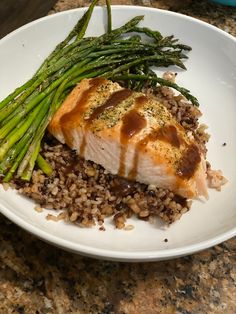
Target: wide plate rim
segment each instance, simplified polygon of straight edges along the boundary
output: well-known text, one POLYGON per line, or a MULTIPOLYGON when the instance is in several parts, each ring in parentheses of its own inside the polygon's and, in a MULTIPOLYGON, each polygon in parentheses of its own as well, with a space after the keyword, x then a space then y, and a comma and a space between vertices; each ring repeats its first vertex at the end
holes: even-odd
POLYGON ((21 218, 17 216, 0 203, 0 212, 6 217, 20 227, 48 243, 52 244, 71 252, 84 255, 90 257, 103 259, 107 260, 136 262, 143 261, 153 261, 170 259, 192 254, 203 250, 219 244, 235 236, 236 236, 236 227, 231 229, 223 234, 208 240, 185 246, 174 249, 167 249, 152 251, 138 252, 140 251, 134 252, 114 251, 103 249, 96 249, 92 246, 77 244, 50 234, 35 226, 25 221, 21 218))
MULTIPOLYGON (((37 226, 32 225, 13 213, 6 207, 0 203, 0 212, 17 225, 27 231, 43 240, 66 250, 83 255, 109 260, 138 262, 139 261, 151 261, 171 259, 186 255, 192 254, 211 247, 229 239, 236 235, 236 227, 229 230, 211 239, 188 245, 174 249, 166 249, 151 251, 123 252, 125 251, 114 251, 103 249, 98 249, 89 246, 71 242, 48 233, 37 226)), ((183 18, 202 25, 209 28, 236 43, 236 38, 232 35, 208 23, 192 17, 180 13, 154 8, 140 6, 124 5, 112 5, 112 9, 133 9, 137 10, 158 12, 164 14, 178 16, 179 18, 183 18)), ((41 18, 26 24, 15 30, 1 39, 0 44, 14 36, 23 30, 45 20, 52 19, 59 15, 67 15, 76 12, 82 12, 87 8, 83 7, 84 8, 77 8, 55 13, 41 18)), ((103 10, 103 7, 97 6, 95 10, 103 10)))

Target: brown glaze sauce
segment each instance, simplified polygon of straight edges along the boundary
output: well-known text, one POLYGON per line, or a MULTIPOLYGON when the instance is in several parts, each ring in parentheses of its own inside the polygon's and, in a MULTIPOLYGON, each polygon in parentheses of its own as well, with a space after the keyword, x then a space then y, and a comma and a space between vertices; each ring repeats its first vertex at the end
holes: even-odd
POLYGON ((146 146, 149 142, 159 140, 164 141, 175 147, 179 148, 183 139, 178 135, 177 130, 175 127, 176 126, 168 125, 158 129, 155 129, 144 137, 142 140, 137 143, 135 150, 135 154, 133 162, 133 166, 132 169, 129 174, 129 179, 133 180, 136 178, 137 174, 138 162, 139 150, 146 146))
POLYGON ((180 162, 178 168, 177 173, 180 177, 188 179, 192 177, 195 172, 196 169, 201 160, 199 149, 196 144, 192 144, 190 145, 189 145, 180 162))
POLYGON ((85 150, 87 143, 85 134, 82 139, 79 151, 80 152, 80 156, 83 157, 84 157, 85 150))
POLYGON ((182 207, 186 207, 187 205, 187 199, 177 194, 176 193, 173 199, 175 202, 179 203, 182 207))
POLYGON ((143 129, 146 127, 147 123, 146 119, 137 111, 141 106, 143 106, 147 99, 145 96, 140 96, 135 99, 135 101, 134 108, 124 115, 122 119, 122 123, 120 135, 121 147, 120 160, 120 164, 118 174, 120 176, 124 176, 125 172, 125 159, 129 140, 143 129))
POLYGON ((145 118, 139 113, 134 109, 130 111, 123 117, 122 121, 121 134, 123 140, 125 141, 131 138, 135 135, 139 133, 142 129, 146 127, 147 122, 145 118))
POLYGON ((130 171, 128 177, 131 180, 135 180, 137 176, 138 162, 139 160, 138 155, 139 157, 138 152, 137 146, 135 149, 135 153, 134 156, 132 169, 130 171))
POLYGON ((144 128, 145 128, 147 123, 146 119, 142 116, 134 109, 130 111, 123 117, 120 137, 122 148, 121 147, 120 161, 120 165, 118 173, 122 177, 125 173, 125 158, 127 150, 129 139, 130 139, 137 134, 144 128))
POLYGON ((139 152, 140 148, 147 145, 148 143, 152 138, 153 137, 152 132, 147 135, 141 140, 136 144, 134 157, 133 162, 133 166, 128 176, 130 180, 135 180, 137 176, 137 172, 139 160, 139 152))
POLYGON ((111 190, 115 195, 124 197, 134 192, 135 191, 134 182, 131 182, 125 179, 117 177, 114 181, 113 183, 113 187, 112 185, 111 190))
MULTIPOLYGON (((60 124, 63 126, 65 124, 71 124, 76 121, 78 121, 78 116, 82 116, 82 115, 86 109, 86 106, 92 93, 101 85, 105 82, 105 79, 103 78, 98 77, 93 79, 89 81, 90 87, 82 93, 82 95, 77 102, 74 108, 69 112, 63 115, 61 118, 60 124)), ((66 129, 62 128, 63 134, 69 146, 72 146, 73 143, 71 141, 71 135, 66 133, 66 129)), ((81 143, 80 152, 81 158, 82 156, 83 158, 86 145, 86 140, 85 136, 84 136, 81 143)))
POLYGON ((168 126, 164 126, 157 131, 156 135, 156 139, 159 140, 166 142, 175 147, 179 148, 181 144, 182 139, 177 132, 177 130, 175 126, 171 125, 166 125, 168 126))
POLYGON ((88 120, 88 122, 90 122, 97 118, 107 109, 110 108, 115 107, 130 96, 133 92, 131 90, 127 89, 123 89, 113 93, 104 104, 96 108, 95 109, 91 115, 88 120))
POLYGON ((158 140, 166 142, 175 147, 179 148, 183 139, 178 135, 176 127, 172 125, 166 125, 168 126, 164 126, 158 129, 154 129, 153 131, 148 134, 140 141, 139 146, 146 146, 149 142, 158 140))

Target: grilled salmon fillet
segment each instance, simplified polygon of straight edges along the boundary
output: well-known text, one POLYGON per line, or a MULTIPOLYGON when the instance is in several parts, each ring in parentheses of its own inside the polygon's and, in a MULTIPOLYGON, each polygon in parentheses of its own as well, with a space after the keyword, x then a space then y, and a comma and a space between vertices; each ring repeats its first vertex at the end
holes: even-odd
POLYGON ((206 172, 206 163, 195 141, 188 137, 184 129, 164 106, 152 97, 148 97, 142 93, 123 88, 118 84, 103 78, 83 79, 70 93, 54 116, 49 126, 50 133, 58 139, 61 143, 65 143, 82 157, 101 165, 110 173, 143 183, 154 185, 161 188, 166 188, 186 198, 195 198, 201 196, 207 197, 206 172))

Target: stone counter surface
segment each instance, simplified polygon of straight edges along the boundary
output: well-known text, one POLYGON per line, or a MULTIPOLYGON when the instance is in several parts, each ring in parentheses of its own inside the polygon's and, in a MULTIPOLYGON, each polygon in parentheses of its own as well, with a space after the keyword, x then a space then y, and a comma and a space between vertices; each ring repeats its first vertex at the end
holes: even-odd
MULTIPOLYGON (((0 215, 0 314, 11 313, 47 314, 51 313, 106 314, 167 314, 171 313, 184 314, 215 314, 219 313, 232 314, 236 313, 236 242, 235 238, 213 248, 194 255, 169 261, 146 263, 122 263, 101 261, 87 258, 68 253, 44 243, 16 226, 0 215)), ((116 1, 112 0, 112 4, 132 4, 167 9, 197 17, 236 35, 236 9, 213 4, 206 1, 177 1, 124 0, 116 1)), ((61 0, 56 4, 52 13, 64 10, 88 5, 90 1, 76 0, 61 0)))
MULTIPOLYGON (((209 1, 203 0, 193 1, 195 0, 110 0, 113 5, 121 4, 119 5, 132 5, 145 6, 162 9, 173 11, 188 15, 202 20, 216 26, 233 35, 236 36, 236 7, 233 7, 218 5, 209 1)), ((56 4, 54 8, 50 13, 53 13, 70 9, 87 6, 92 2, 88 0, 59 0, 56 4)), ((104 0, 99 2, 104 5, 105 1, 104 0)))

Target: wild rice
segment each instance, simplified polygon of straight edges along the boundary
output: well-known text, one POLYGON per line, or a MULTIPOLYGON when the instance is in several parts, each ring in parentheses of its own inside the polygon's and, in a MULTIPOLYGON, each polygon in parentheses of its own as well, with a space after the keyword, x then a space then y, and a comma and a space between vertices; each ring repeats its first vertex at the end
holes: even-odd
MULTIPOLYGON (((182 214, 188 211, 191 205, 190 201, 165 189, 157 188, 154 186, 149 186, 135 182, 129 182, 126 180, 110 174, 100 166, 90 161, 86 161, 77 156, 75 152, 70 149, 65 145, 61 144, 48 133, 44 139, 42 154, 54 169, 52 177, 47 177, 39 170, 34 171, 31 182, 27 183, 19 180, 15 181, 16 187, 20 193, 34 199, 41 207, 48 208, 52 208, 56 210, 64 210, 65 215, 59 214, 59 216, 48 215, 46 219, 55 220, 66 219, 80 226, 87 227, 93 226, 97 223, 100 227, 100 230, 105 230, 103 224, 106 217, 112 216, 115 226, 120 229, 130 230, 134 227, 130 225, 125 226, 127 219, 134 215, 143 220, 151 220, 156 216, 160 217, 165 223, 169 224, 180 218, 182 214)), ((162 102, 172 113, 189 134, 195 138, 204 153, 207 151, 205 145, 209 138, 205 131, 205 126, 199 126, 198 119, 201 115, 199 109, 193 106, 182 96, 175 96, 171 89, 164 87, 160 87, 153 91, 152 95, 162 102)), ((172 81, 174 76, 168 74, 172 81)), ((145 91, 150 94, 150 89, 145 91)))

